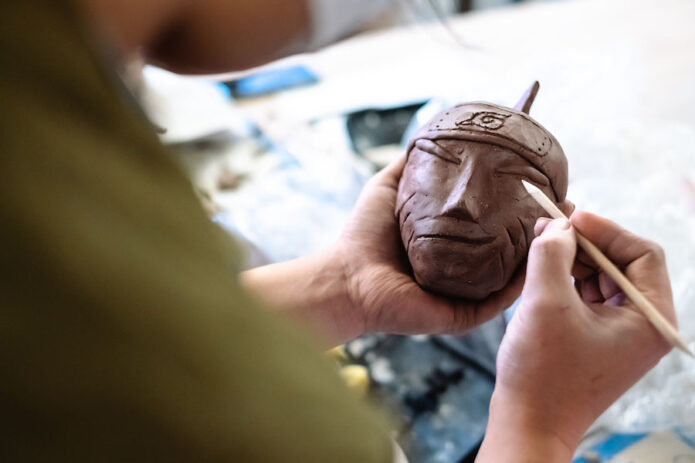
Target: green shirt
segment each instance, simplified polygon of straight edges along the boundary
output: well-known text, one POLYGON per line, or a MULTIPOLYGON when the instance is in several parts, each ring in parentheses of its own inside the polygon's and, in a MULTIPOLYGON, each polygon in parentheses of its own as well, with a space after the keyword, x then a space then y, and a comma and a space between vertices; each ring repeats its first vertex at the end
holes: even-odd
POLYGON ((240 288, 233 275, 225 236, 208 220, 186 180, 142 117, 125 99, 93 51, 75 8, 67 0, 12 0, 0 6, 0 330, 0 453, 2 461, 158 461, 389 462, 391 449, 380 421, 353 398, 308 336, 276 319, 240 288))

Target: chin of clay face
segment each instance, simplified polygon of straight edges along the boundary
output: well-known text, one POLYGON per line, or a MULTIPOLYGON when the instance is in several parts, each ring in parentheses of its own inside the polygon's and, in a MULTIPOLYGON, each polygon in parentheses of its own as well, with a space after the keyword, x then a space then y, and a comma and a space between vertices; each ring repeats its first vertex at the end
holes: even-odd
MULTIPOLYGON (((446 295, 470 299, 481 299, 503 288, 510 280, 527 254, 533 236, 533 228, 537 218, 546 214, 528 194, 521 183, 522 179, 531 182, 543 190, 549 197, 564 200, 567 176, 564 155, 554 161, 549 157, 545 161, 557 162, 559 166, 530 163, 531 150, 523 156, 517 150, 484 141, 461 139, 455 130, 427 133, 433 136, 417 138, 411 143, 397 198, 397 214, 402 238, 416 281, 425 289, 446 295)), ((493 117, 485 120, 475 115, 485 124, 497 131, 499 122, 493 117)), ((462 135, 470 138, 480 138, 477 133, 462 135)))

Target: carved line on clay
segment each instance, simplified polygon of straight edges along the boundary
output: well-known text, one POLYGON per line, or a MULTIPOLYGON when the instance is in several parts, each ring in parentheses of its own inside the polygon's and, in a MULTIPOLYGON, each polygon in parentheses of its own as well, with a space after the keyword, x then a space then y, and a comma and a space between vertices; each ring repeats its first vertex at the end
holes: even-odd
POLYGON ((513 235, 509 229, 506 229, 506 231, 508 235, 510 242, 514 247, 516 244, 515 242, 516 240, 513 235))
POLYGON ((457 126, 461 126, 474 125, 485 130, 495 131, 503 127, 507 118, 511 117, 511 114, 507 114, 491 111, 481 111, 477 112, 474 112, 471 116, 466 119, 455 122, 457 126))
POLYGON ((518 254, 518 245, 520 241, 520 236, 514 238, 514 234, 509 230, 511 229, 507 229, 507 233, 509 237, 511 245, 514 249, 514 256, 515 260, 518 254))
POLYGON ((416 192, 412 192, 403 202, 398 209, 397 214, 396 212, 397 217, 400 217, 402 211, 406 204, 415 196, 416 192))
POLYGON ((524 243, 528 244, 528 237, 527 232, 524 225, 523 220, 522 222, 521 218, 517 217, 518 222, 519 222, 521 227, 521 231, 524 241, 524 243))
POLYGON ((412 242, 415 232, 415 230, 412 230, 408 239, 406 246, 406 252, 407 254, 410 250, 410 246, 412 242))
POLYGON ((412 212, 413 211, 408 211, 407 213, 400 223, 400 227, 403 227, 405 223, 408 219, 412 212))
POLYGON ((415 142, 415 147, 426 153, 442 159, 443 161, 459 165, 461 162, 460 158, 442 146, 439 140, 419 139, 415 142))
POLYGON ((479 238, 461 237, 452 235, 448 235, 439 233, 435 233, 433 234, 427 234, 419 235, 417 239, 440 239, 458 242, 468 243, 485 244, 489 243, 495 239, 494 236, 490 237, 479 238))
MULTIPOLYGON (((516 116, 534 125, 543 134, 545 139, 548 139, 552 144, 552 140, 547 136, 548 131, 526 113, 514 111, 515 112, 510 113, 510 116, 516 116)), ((462 103, 455 106, 451 109, 455 109, 466 106, 471 106, 496 107, 493 105, 491 106, 490 103, 484 102, 469 102, 465 103, 462 103)), ((486 111, 477 111, 480 112, 497 112, 495 111, 488 110, 486 111)), ((451 113, 447 112, 446 114, 448 115, 451 113)))
MULTIPOLYGON (((459 127, 454 128, 432 129, 428 130, 431 132, 459 132, 473 137, 477 136, 486 135, 492 138, 497 137, 508 141, 512 144, 524 148, 527 152, 532 153, 537 157, 541 158, 546 156, 551 151, 553 144, 553 140, 544 135, 544 139, 548 141, 548 148, 544 151, 538 152, 525 146, 517 140, 501 133, 493 132, 483 132, 472 129, 466 129, 459 127)), ((506 146, 496 143, 492 139, 488 140, 478 140, 474 138, 470 138, 471 141, 476 141, 482 143, 486 143, 495 144, 504 148, 515 150, 506 146)), ((425 134, 413 142, 415 144, 420 140, 429 140, 434 141, 425 134)), ((446 137, 441 139, 456 139, 455 134, 450 137, 446 137)), ((465 139, 470 140, 467 136, 465 139)))

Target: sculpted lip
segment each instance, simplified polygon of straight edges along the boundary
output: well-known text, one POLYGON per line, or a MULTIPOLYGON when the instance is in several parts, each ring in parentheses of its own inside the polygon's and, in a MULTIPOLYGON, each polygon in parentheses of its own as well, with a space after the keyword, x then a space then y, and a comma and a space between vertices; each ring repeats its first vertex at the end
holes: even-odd
POLYGON ((427 234, 417 235, 415 239, 418 240, 425 239, 429 239, 433 240, 437 239, 442 240, 446 240, 460 242, 471 244, 486 244, 490 243, 495 240, 495 236, 473 237, 468 237, 457 235, 440 234, 427 234))
POLYGON ((441 216, 438 216, 433 219, 417 221, 414 227, 414 240, 445 240, 478 245, 492 243, 496 238, 494 234, 492 235, 482 230, 479 225, 468 221, 441 216))

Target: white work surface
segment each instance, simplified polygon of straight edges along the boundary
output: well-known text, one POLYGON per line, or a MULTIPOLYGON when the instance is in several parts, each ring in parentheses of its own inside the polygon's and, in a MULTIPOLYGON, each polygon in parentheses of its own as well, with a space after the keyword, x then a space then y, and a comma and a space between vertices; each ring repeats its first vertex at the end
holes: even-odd
MULTIPOLYGON (((682 333, 690 348, 695 350, 695 193, 687 186, 695 177, 695 0, 570 0, 526 5, 473 14, 451 20, 451 26, 464 44, 457 43, 440 23, 362 35, 315 54, 292 57, 278 65, 296 62, 308 65, 320 75, 320 84, 246 102, 239 105, 274 139, 298 154, 345 156, 345 149, 325 122, 351 109, 384 105, 394 105, 436 97, 452 102, 484 100, 512 106, 532 81, 539 80, 542 86, 530 114, 556 135, 568 156, 570 177, 568 198, 580 208, 608 217, 635 232, 660 243, 666 251, 682 333)), ((675 351, 598 421, 615 429, 646 430, 681 425, 695 431, 695 361, 675 351)), ((330 221, 336 225, 325 239, 334 239, 342 219, 337 216, 330 221)), ((340 182, 340 176, 331 174, 331 181, 340 182)))

